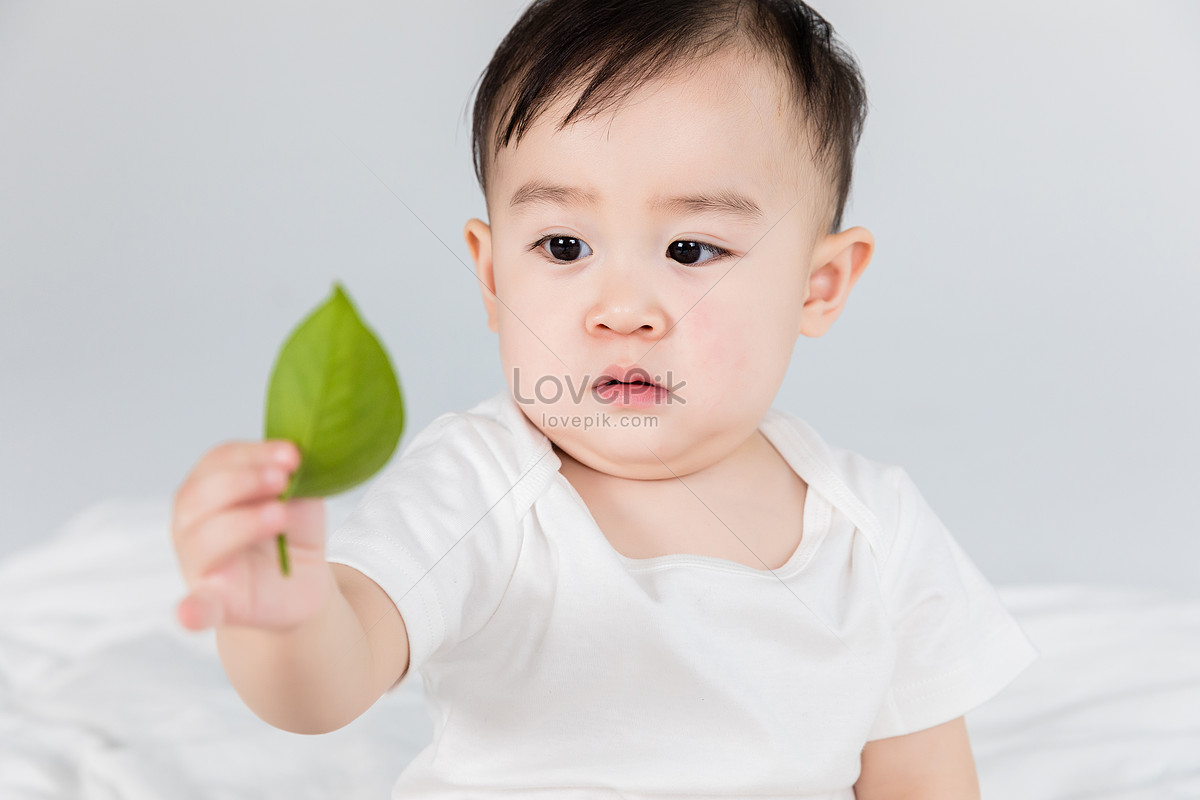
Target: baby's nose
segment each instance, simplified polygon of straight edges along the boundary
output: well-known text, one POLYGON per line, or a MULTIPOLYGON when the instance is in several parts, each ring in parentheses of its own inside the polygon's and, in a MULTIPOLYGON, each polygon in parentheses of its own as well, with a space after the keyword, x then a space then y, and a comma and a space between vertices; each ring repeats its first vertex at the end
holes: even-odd
POLYGON ((589 315, 587 326, 590 333, 602 333, 606 331, 624 335, 640 332, 660 336, 666 331, 665 314, 661 305, 647 298, 632 300, 610 300, 598 302, 589 315))

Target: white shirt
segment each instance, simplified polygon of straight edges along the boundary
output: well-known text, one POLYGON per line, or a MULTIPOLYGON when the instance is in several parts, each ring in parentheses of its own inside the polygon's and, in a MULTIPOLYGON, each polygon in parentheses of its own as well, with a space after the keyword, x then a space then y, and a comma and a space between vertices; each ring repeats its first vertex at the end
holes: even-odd
POLYGON ((529 797, 634 799, 688 795, 851 799, 865 741, 913 732, 956 718, 997 694, 1039 655, 989 583, 954 540, 903 469, 826 444, 805 421, 772 407, 759 428, 808 486, 800 545, 784 565, 770 572, 716 557, 681 554, 634 560, 615 551, 566 477, 547 437, 529 421, 506 389, 467 411, 443 414, 430 423, 372 483, 355 510, 327 539, 327 561, 353 566, 377 582, 397 604, 410 637, 410 671, 421 674, 434 727, 433 741, 402 771, 392 798, 452 798, 529 797))

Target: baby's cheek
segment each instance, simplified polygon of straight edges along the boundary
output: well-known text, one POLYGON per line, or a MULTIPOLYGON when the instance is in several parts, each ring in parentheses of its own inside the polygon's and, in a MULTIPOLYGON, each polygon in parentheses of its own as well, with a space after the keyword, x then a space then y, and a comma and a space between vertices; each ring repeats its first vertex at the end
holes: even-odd
POLYGON ((680 337, 684 346, 671 349, 684 357, 680 363, 666 366, 674 371, 675 380, 695 380, 699 382, 722 382, 750 366, 747 350, 752 345, 744 326, 729 318, 728 312, 705 299, 695 305, 676 329, 684 334, 680 337), (685 371, 695 371, 693 376, 685 375, 685 371))
MULTIPOLYGON (((722 289, 718 285, 703 302, 696 305, 684 324, 690 321, 685 338, 688 357, 677 371, 676 380, 686 380, 694 390, 693 401, 713 404, 714 409, 723 409, 732 413, 747 406, 761 405, 776 393, 790 362, 791 345, 778 317, 768 309, 750 306, 743 308, 712 303, 701 311, 709 299, 722 289)), ((688 387, 683 387, 681 395, 687 397, 688 387)))

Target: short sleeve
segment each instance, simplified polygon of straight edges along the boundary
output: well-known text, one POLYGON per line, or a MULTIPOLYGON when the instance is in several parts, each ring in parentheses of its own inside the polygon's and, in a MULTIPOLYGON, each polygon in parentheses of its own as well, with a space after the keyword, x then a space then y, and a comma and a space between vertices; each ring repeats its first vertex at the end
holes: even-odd
POLYGON ((892 543, 879 570, 881 592, 895 638, 896 661, 882 707, 866 739, 871 740, 907 734, 955 719, 997 695, 1040 655, 1006 607, 995 590, 947 530, 907 474, 902 471, 898 489, 898 519, 892 543))
POLYGON ((519 529, 512 501, 512 486, 499 459, 469 419, 459 414, 444 414, 419 433, 401 455, 375 479, 355 508, 327 538, 326 561, 353 566, 376 582, 392 598, 404 621, 409 637, 409 675, 420 670, 433 655, 443 653, 482 628, 499 605, 514 570, 520 547, 519 529))

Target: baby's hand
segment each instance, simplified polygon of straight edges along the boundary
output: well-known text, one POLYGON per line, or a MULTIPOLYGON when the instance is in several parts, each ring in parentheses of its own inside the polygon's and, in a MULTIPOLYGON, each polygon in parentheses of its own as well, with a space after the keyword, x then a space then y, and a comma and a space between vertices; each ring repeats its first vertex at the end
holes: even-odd
POLYGON ((185 628, 196 631, 228 625, 287 631, 316 616, 336 582, 325 557, 325 504, 320 497, 279 501, 301 456, 294 444, 286 441, 231 441, 214 447, 201 458, 175 494, 171 537, 189 593, 177 606, 177 618, 185 628), (281 574, 276 538, 280 532, 287 535, 290 575, 281 574))

